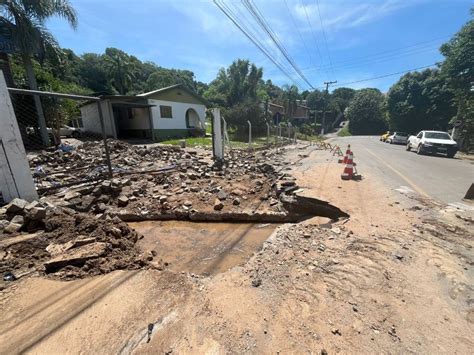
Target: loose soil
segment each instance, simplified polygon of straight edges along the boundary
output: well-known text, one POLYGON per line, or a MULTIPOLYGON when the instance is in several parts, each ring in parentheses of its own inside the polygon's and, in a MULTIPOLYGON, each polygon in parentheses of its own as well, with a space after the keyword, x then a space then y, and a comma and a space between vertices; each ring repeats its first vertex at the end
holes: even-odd
POLYGON ((128 223, 131 227, 144 237, 138 241, 137 246, 142 251, 154 251, 156 255, 155 260, 159 261, 169 269, 177 272, 184 271, 201 275, 213 275, 217 273, 226 271, 235 266, 244 264, 254 253, 260 250, 265 240, 270 236, 277 226, 276 224, 225 223, 206 223, 175 221, 160 222, 155 220, 146 222, 128 223))
MULTIPOLYGON (((249 260, 227 270, 208 276, 175 270, 171 268, 112 272, 101 276, 68 282, 31 277, 20 280, 0 292, 0 307, 6 316, 0 321, 0 352, 63 353, 319 353, 471 353, 474 315, 472 218, 444 206, 433 207, 431 203, 390 190, 367 172, 361 181, 340 181, 341 167, 329 153, 309 147, 304 152, 308 157, 292 170, 304 195, 329 201, 350 215, 350 219, 331 223, 318 217, 296 224, 286 224, 279 227, 249 260)), ((162 237, 164 248, 172 248, 167 237, 162 237)), ((297 160, 296 153, 286 158, 297 160)), ((144 239, 145 249, 150 248, 144 239)))

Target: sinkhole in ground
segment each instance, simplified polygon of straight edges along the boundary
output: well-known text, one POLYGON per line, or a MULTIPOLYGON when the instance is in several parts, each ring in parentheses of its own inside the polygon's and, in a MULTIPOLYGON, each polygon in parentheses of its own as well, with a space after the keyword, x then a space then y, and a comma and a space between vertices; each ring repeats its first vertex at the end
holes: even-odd
MULTIPOLYGON (((252 214, 244 213, 224 214, 206 213, 200 214, 198 220, 190 221, 191 215, 187 219, 165 220, 144 220, 135 222, 129 221, 129 225, 144 237, 137 242, 137 247, 144 252, 155 252, 154 261, 160 261, 165 264, 167 268, 178 272, 182 271, 204 275, 211 275, 223 272, 235 266, 244 264, 254 253, 259 251, 278 225, 286 222, 295 223, 311 219, 313 224, 326 224, 339 219, 350 217, 345 212, 325 201, 301 196, 294 196, 281 199, 287 213, 281 214, 252 214)), ((160 214, 154 217, 161 218, 160 214)))
POLYGON ((254 253, 260 250, 264 242, 274 231, 278 224, 232 223, 224 223, 177 221, 143 221, 128 224, 144 237, 137 242, 138 248, 144 251, 156 251, 155 259, 168 264, 168 268, 174 271, 182 271, 204 275, 211 275, 226 271, 235 266, 244 264, 254 253))

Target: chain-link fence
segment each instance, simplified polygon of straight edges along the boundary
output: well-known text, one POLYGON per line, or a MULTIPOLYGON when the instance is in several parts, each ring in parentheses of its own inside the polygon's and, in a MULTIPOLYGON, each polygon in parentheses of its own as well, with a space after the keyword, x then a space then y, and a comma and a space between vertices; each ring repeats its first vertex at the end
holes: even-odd
POLYGON ((112 175, 113 169, 109 153, 101 107, 99 98, 58 93, 43 92, 10 88, 9 91, 15 114, 38 192, 53 190, 63 187, 85 182, 103 179, 112 175), (89 118, 86 126, 81 117, 81 110, 86 104, 88 110, 95 111, 87 113, 89 118))
POLYGON ((267 123, 262 127, 255 128, 249 121, 248 123, 239 125, 236 129, 235 125, 231 128, 226 122, 224 117, 222 126, 224 142, 226 147, 233 148, 248 148, 252 149, 261 148, 265 148, 273 146, 281 146, 295 143, 298 137, 298 128, 291 125, 284 124, 276 125, 267 123))

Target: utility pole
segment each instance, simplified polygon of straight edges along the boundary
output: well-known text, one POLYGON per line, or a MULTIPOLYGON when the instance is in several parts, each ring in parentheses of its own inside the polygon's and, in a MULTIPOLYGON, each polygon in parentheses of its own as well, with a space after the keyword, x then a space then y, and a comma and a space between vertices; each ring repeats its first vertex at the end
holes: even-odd
POLYGON ((322 120, 321 135, 324 135, 325 119, 327 105, 328 89, 329 85, 332 84, 337 83, 337 79, 336 81, 332 81, 324 82, 324 83, 326 86, 325 94, 324 107, 322 120))

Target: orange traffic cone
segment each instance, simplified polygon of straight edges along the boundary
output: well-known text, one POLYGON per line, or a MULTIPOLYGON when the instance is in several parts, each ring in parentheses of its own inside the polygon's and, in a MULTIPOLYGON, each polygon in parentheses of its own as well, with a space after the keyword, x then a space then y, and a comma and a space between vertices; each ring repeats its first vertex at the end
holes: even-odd
POLYGON ((341 175, 341 179, 346 180, 350 180, 353 178, 354 174, 354 169, 355 163, 353 163, 353 156, 352 152, 349 152, 348 156, 347 154, 347 158, 346 165, 342 174, 341 175))
POLYGON ((351 154, 350 145, 349 143, 347 148, 345 155, 343 159, 339 159, 338 162, 338 163, 342 163, 346 164, 347 163, 348 155, 351 154))

